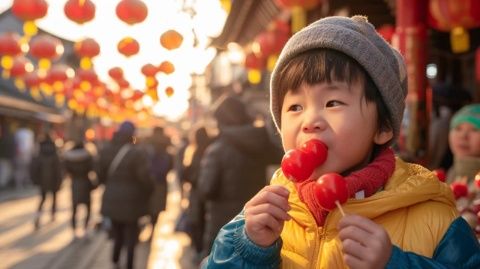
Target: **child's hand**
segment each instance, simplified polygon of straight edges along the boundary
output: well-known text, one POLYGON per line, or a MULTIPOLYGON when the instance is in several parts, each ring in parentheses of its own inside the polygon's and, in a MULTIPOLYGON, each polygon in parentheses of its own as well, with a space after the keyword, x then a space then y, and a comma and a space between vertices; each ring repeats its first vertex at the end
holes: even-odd
POLYGON ((288 201, 289 191, 285 188, 281 186, 270 185, 265 187, 259 192, 249 201, 245 204, 245 231, 248 237, 255 243, 260 246, 265 247, 269 246, 277 240, 283 228, 284 221, 291 219, 287 212, 290 208, 288 201))
POLYGON ((338 225, 339 235, 343 245, 344 259, 348 266, 352 269, 356 269, 363 268, 367 269, 384 268, 390 258, 392 250, 392 245, 389 236, 384 228, 367 218, 357 215, 347 215, 341 219, 338 225))

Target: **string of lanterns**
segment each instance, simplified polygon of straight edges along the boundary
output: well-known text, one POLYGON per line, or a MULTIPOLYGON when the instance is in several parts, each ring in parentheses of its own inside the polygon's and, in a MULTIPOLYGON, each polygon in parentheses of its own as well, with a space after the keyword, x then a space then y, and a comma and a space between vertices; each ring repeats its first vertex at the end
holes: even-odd
MULTIPOLYGON (((142 102, 143 96, 148 96, 153 102, 160 100, 157 91, 159 82, 155 76, 159 71, 169 75, 175 71, 173 64, 167 61, 157 64, 147 64, 143 66, 141 71, 145 76, 145 87, 143 91, 130 88, 130 84, 124 77, 123 70, 119 67, 112 67, 108 73, 118 88, 112 88, 99 79, 93 68, 92 59, 99 55, 102 48, 93 38, 86 38, 74 43, 74 51, 80 60, 80 67, 76 71, 67 65, 55 63, 63 55, 64 49, 62 43, 59 39, 47 34, 37 35, 38 31, 35 21, 46 16, 49 7, 45 0, 14 0, 11 9, 13 15, 23 22, 23 36, 13 32, 5 32, 0 34, 0 65, 2 69, 2 78, 7 79, 14 79, 15 86, 21 91, 28 89, 31 96, 38 101, 44 98, 53 98, 57 106, 61 107, 65 105, 77 113, 84 113, 92 117, 101 117, 108 116, 118 121, 123 120, 122 116, 132 115, 139 112, 148 114, 148 107, 142 102)), ((115 13, 118 18, 127 25, 135 25, 143 22, 148 15, 148 7, 140 0, 121 0, 116 6, 115 13)), ((65 2, 63 11, 68 19, 80 25, 84 24, 93 20, 96 14, 96 5, 90 0, 69 0, 65 2)), ((183 44, 183 36, 175 30, 168 30, 160 36, 159 45, 168 51, 177 49, 183 44)), ((126 36, 117 43, 117 50, 127 58, 136 55, 141 49, 139 42, 132 37, 126 36)), ((173 88, 168 85, 165 89, 165 95, 170 98, 175 92, 173 88)))

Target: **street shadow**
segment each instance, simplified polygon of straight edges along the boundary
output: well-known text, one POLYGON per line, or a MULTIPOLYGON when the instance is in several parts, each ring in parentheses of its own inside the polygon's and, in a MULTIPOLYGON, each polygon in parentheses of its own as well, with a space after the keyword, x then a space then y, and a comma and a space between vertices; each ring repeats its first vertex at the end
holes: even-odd
POLYGON ((34 230, 33 219, 32 222, 32 232, 16 240, 10 244, 3 246, 8 249, 29 249, 33 248, 38 245, 40 245, 50 240, 64 230, 69 228, 70 224, 67 222, 60 223, 54 222, 49 222, 40 227, 38 230, 34 230))

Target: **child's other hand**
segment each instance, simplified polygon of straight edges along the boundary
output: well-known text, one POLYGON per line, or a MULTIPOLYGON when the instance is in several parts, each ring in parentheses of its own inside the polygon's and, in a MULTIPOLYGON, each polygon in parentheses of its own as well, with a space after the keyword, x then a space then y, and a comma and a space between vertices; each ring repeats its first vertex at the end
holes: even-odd
POLYGON ((270 185, 265 187, 259 192, 249 201, 245 204, 245 231, 248 237, 256 244, 263 247, 268 247, 276 241, 280 235, 285 221, 291 219, 287 212, 290 208, 288 201, 289 191, 285 188, 281 186, 270 185))
POLYGON ((369 269, 384 268, 390 258, 392 250, 392 245, 389 236, 384 228, 367 218, 357 215, 347 215, 341 219, 338 225, 339 235, 343 245, 344 259, 348 266, 352 269, 369 269))

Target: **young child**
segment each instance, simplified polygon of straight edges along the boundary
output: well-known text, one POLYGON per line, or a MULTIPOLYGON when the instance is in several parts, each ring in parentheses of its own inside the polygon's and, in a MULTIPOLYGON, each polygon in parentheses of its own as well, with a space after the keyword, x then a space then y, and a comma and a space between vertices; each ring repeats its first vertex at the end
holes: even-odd
POLYGON ((480 248, 470 228, 458 215, 452 195, 447 185, 439 182, 431 172, 418 165, 406 163, 395 157, 389 146, 398 135, 407 93, 406 71, 402 57, 381 38, 365 17, 357 16, 351 18, 329 17, 313 23, 291 37, 282 51, 271 78, 271 111, 281 135, 285 151, 296 148, 313 138, 323 141, 328 147, 327 161, 315 170, 312 176, 305 182, 297 184, 287 179, 280 170, 275 173, 270 186, 265 187, 248 202, 241 213, 222 228, 215 241, 205 268, 361 268, 445 268, 453 266, 464 268, 480 268, 480 248), (313 186, 318 178, 329 171, 342 174, 346 179, 350 198, 342 207, 348 216, 342 217, 338 209, 327 212, 320 207, 313 191, 313 186))

